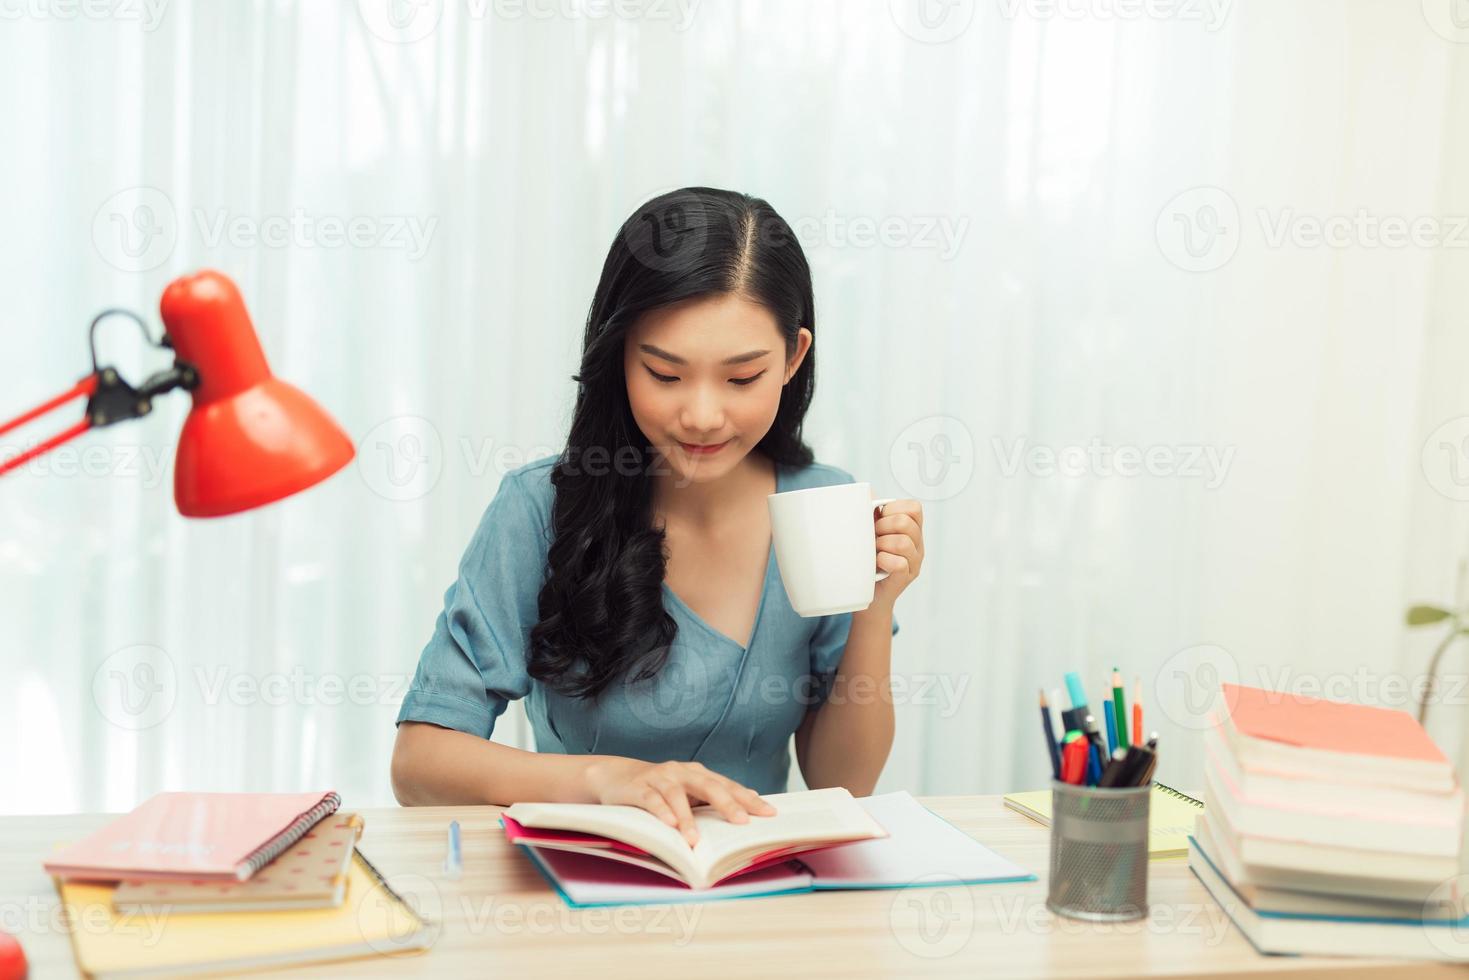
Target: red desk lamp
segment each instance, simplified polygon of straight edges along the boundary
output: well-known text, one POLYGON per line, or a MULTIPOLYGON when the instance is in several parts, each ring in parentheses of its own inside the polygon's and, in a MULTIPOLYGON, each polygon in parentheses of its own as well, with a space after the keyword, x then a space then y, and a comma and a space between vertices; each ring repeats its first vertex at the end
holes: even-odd
POLYGON ((93 371, 69 390, 0 426, 0 436, 80 396, 88 398, 84 419, 1 465, 0 475, 93 428, 149 414, 154 397, 181 387, 193 393, 193 407, 183 424, 175 459, 175 501, 180 514, 190 517, 220 516, 262 506, 315 485, 344 466, 355 455, 351 440, 326 412, 306 394, 272 375, 235 283, 221 273, 207 270, 177 279, 165 289, 160 305, 165 335, 155 344, 141 318, 126 310, 106 309, 93 320, 89 332, 93 371), (136 321, 150 344, 177 352, 174 364, 133 388, 113 368, 97 366, 95 336, 98 323, 117 314, 136 321))

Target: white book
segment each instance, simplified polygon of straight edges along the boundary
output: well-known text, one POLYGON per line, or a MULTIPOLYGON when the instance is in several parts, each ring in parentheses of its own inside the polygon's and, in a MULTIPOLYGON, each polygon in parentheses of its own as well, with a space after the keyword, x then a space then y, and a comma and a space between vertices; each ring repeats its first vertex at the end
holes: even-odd
POLYGON ((621 805, 548 803, 516 803, 505 811, 507 837, 514 843, 589 854, 667 875, 697 889, 708 888, 726 878, 762 864, 803 851, 886 836, 888 832, 863 809, 844 787, 769 795, 763 797, 777 810, 773 816, 751 815, 743 825, 730 822, 707 804, 693 809, 699 839, 692 848, 679 831, 641 808, 621 805), (636 853, 618 845, 629 845, 643 853, 636 853), (537 835, 536 831, 564 832, 537 835))
POLYGON ((1462 826, 1459 820, 1429 822, 1415 819, 1408 813, 1396 819, 1334 816, 1302 808, 1290 799, 1245 796, 1226 768, 1210 757, 1204 766, 1208 805, 1223 812, 1229 824, 1242 835, 1279 838, 1335 847, 1374 850, 1390 849, 1403 854, 1457 858, 1460 851, 1462 826))
POLYGON ((1299 913, 1397 917, 1420 914, 1437 918, 1459 918, 1465 914, 1464 897, 1454 889, 1445 889, 1442 883, 1456 879, 1453 873, 1426 881, 1403 881, 1393 878, 1370 878, 1360 875, 1349 851, 1341 857, 1332 873, 1280 872, 1270 868, 1265 875, 1244 860, 1231 833, 1218 827, 1218 811, 1199 815, 1193 834, 1230 884, 1257 910, 1299 913))
POLYGON ((1286 800, 1299 809, 1337 817, 1421 821, 1429 823, 1462 825, 1465 803, 1464 793, 1456 783, 1449 789, 1412 789, 1365 781, 1359 773, 1349 781, 1336 779, 1327 773, 1272 768, 1256 759, 1241 758, 1236 752, 1239 740, 1232 744, 1221 725, 1206 731, 1204 741, 1207 758, 1227 772, 1243 797, 1286 800))
POLYGON ((1189 867, 1241 932, 1261 953, 1398 958, 1469 962, 1469 919, 1426 920, 1419 918, 1316 916, 1254 910, 1240 893, 1232 887, 1196 839, 1190 842, 1189 867))

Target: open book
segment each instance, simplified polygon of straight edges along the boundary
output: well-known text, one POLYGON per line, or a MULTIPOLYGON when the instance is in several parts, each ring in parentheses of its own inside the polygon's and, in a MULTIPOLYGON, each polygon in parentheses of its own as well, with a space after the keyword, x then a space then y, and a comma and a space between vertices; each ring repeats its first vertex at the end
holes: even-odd
POLYGON ((728 823, 712 806, 702 806, 692 809, 699 836, 698 843, 691 848, 680 832, 643 809, 631 806, 592 804, 516 803, 501 816, 510 842, 537 848, 585 854, 640 867, 682 882, 694 889, 707 889, 722 881, 785 860, 793 855, 845 843, 887 837, 887 833, 843 787, 764 796, 777 812, 772 816, 751 816, 747 824, 728 823))

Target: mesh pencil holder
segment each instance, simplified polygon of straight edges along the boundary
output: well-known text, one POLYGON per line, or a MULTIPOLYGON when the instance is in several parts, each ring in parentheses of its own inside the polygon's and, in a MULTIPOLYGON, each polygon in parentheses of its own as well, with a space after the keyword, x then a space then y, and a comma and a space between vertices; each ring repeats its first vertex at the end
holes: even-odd
POLYGON ((1148 841, 1151 785, 1123 788, 1085 787, 1057 781, 1052 783, 1053 802, 1050 841, 1050 864, 1047 908, 1058 915, 1095 921, 1122 921, 1144 918, 1147 914, 1148 841))

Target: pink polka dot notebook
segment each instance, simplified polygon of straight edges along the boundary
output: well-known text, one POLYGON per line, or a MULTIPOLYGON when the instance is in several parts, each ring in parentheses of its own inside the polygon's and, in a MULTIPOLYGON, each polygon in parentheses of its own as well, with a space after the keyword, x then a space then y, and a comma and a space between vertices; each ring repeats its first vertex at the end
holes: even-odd
POLYGON ((227 882, 192 880, 123 881, 113 893, 113 908, 118 912, 231 912, 338 907, 344 900, 351 856, 364 824, 360 815, 337 813, 318 822, 308 833, 245 881, 227 882))

